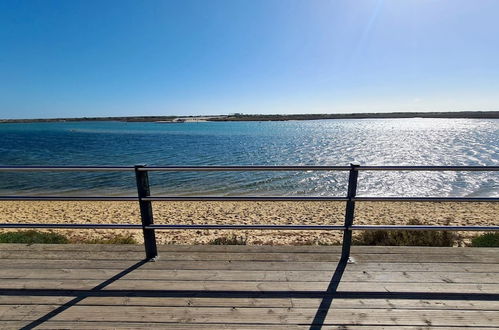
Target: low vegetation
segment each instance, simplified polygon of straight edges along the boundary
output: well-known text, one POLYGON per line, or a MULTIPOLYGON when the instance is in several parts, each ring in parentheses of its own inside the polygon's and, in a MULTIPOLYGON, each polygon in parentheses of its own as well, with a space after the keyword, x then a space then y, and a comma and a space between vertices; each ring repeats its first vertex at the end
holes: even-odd
POLYGON ((225 237, 219 237, 212 240, 207 244, 211 245, 246 245, 247 243, 247 238, 242 236, 232 235, 233 236, 225 237))
MULTIPOLYGON (((455 233, 446 231, 434 231, 412 230, 375 230, 371 231, 365 231, 353 239, 353 244, 358 245, 392 246, 422 246, 449 247, 459 245, 459 238, 455 233)), ((407 225, 422 225, 422 223, 415 221, 410 221, 407 225)))
POLYGON ((394 246, 423 246, 446 247, 451 247, 455 245, 456 239, 454 233, 434 231, 419 231, 401 230, 387 231, 377 230, 375 231, 368 231, 364 232, 354 240, 353 244, 358 245, 394 246))
POLYGON ((0 233, 0 243, 10 243, 33 244, 138 244, 138 242, 134 239, 132 235, 116 235, 109 238, 99 239, 70 239, 60 234, 52 232, 42 232, 34 230, 29 230, 25 231, 20 231, 0 233))
MULTIPOLYGON (((389 231, 387 230, 375 230, 373 231, 365 231, 353 239, 353 245, 388 246, 426 246, 443 247, 462 246, 463 243, 459 236, 452 232, 440 231, 398 230, 389 231)), ((108 238, 92 239, 70 239, 60 234, 52 232, 42 232, 33 230, 0 233, 0 243, 43 244, 140 244, 131 234, 127 235, 118 234, 108 238)), ((475 247, 499 247, 499 232, 483 234, 472 238, 470 246, 475 247)), ((234 235, 225 237, 224 236, 216 238, 208 242, 209 245, 247 245, 247 237, 241 236, 234 235)), ((311 240, 294 245, 341 245, 341 242, 325 243, 319 240, 311 240)), ((421 223, 410 222, 409 225, 416 225, 421 223)))
POLYGON ((71 242, 64 236, 56 233, 50 232, 41 232, 34 230, 29 230, 27 231, 21 231, 0 233, 0 243, 13 243, 36 244, 65 244, 71 242))
POLYGON ((498 231, 493 233, 489 233, 483 234, 473 238, 471 242, 471 246, 474 247, 499 247, 499 235, 498 231))

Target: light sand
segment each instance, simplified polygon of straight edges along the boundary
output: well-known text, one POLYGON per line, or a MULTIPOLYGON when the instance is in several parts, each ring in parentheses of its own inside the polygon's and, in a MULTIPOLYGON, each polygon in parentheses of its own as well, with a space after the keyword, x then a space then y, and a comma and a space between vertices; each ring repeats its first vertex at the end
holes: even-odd
MULTIPOLYGON (((153 202, 155 223, 162 224, 302 224, 312 225, 341 225, 344 219, 345 203, 341 202, 153 202)), ((416 220, 428 225, 497 225, 499 216, 499 203, 457 203, 357 202, 355 224, 371 225, 388 224, 404 224, 416 220)), ((0 204, 0 223, 129 223, 140 224, 139 204, 135 202, 32 202, 4 201, 0 204)), ((247 244, 331 244, 340 242, 341 235, 340 231, 262 231, 188 230, 176 231, 157 231, 158 244, 204 244, 218 237, 235 235, 247 237, 247 244)), ((124 234, 132 233, 138 242, 142 242, 141 230, 53 230, 75 239, 96 238, 109 238, 119 233, 124 234)), ((461 235, 466 238, 476 234, 472 232, 462 232, 461 235)))

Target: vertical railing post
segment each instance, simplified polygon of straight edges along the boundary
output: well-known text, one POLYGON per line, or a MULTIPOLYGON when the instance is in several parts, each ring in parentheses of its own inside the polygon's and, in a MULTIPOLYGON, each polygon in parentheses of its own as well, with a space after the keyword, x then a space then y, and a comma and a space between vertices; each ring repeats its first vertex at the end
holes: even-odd
POLYGON ((358 177, 358 167, 361 165, 358 163, 351 163, 350 166, 348 186, 347 197, 348 199, 346 205, 344 226, 345 226, 343 237, 342 250, 341 261, 347 261, 350 256, 350 251, 352 239, 352 233, 351 226, 353 225, 355 209, 355 201, 352 199, 356 196, 358 177))
POLYGON ((139 171, 139 168, 144 168, 146 165, 135 165, 135 171, 136 179, 140 210, 143 232, 145 251, 146 255, 146 259, 153 260, 157 257, 157 247, 154 229, 149 229, 145 227, 152 224, 153 224, 153 216, 152 205, 150 201, 143 201, 142 198, 150 196, 150 191, 149 180, 147 171, 139 171))

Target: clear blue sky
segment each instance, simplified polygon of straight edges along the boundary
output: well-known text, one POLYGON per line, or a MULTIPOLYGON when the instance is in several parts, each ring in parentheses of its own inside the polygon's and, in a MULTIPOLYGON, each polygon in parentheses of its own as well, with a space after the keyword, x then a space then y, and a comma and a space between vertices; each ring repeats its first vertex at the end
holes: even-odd
POLYGON ((87 116, 226 114, 232 112, 255 113, 328 113, 351 112, 419 111, 499 110, 499 0, 364 0, 298 1, 288 0, 108 1, 103 0, 19 1, 1 0, 0 5, 0 118, 82 117, 87 116))

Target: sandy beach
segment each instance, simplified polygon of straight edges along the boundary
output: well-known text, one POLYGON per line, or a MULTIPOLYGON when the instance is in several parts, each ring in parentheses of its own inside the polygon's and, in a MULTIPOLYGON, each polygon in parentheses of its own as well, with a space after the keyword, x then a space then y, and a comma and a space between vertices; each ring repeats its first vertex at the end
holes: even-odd
MULTIPOLYGON (((307 224, 311 225, 328 224, 342 224, 345 206, 344 202, 154 202, 153 206, 155 223, 162 224, 307 224)), ((499 203, 455 203, 357 202, 355 224, 404 224, 416 220, 428 225, 498 225, 499 203)), ((138 204, 133 202, 29 202, 7 201, 0 203, 0 221, 4 223, 94 223, 140 223, 140 215, 138 204)), ((234 234, 245 237, 248 244, 334 244, 339 242, 342 233, 335 231, 255 231, 199 230, 185 230, 181 231, 157 231, 158 244, 206 244, 216 238, 234 234)), ((136 230, 53 230, 73 239, 109 238, 115 235, 132 233, 137 241, 142 242, 141 232, 136 230)), ((463 240, 477 234, 471 232, 459 232, 463 240)))

